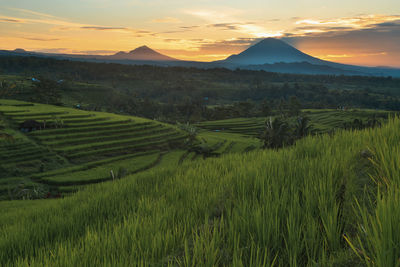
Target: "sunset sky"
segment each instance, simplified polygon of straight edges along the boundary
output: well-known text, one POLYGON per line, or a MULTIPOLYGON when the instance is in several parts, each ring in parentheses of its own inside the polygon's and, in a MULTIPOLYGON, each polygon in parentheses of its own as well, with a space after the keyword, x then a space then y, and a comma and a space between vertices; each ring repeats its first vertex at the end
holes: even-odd
POLYGON ((387 66, 400 67, 400 0, 394 0, 272 0, 201 0, 195 1, 179 0, 7 0, 0 0, 0 49, 12 50, 18 48, 33 51, 64 53, 101 54, 112 54, 118 51, 129 51, 139 46, 146 45, 166 55, 180 59, 188 60, 211 61, 225 58, 231 54, 238 53, 265 37, 274 37, 281 38, 306 53, 327 60, 344 63, 373 66, 387 66))

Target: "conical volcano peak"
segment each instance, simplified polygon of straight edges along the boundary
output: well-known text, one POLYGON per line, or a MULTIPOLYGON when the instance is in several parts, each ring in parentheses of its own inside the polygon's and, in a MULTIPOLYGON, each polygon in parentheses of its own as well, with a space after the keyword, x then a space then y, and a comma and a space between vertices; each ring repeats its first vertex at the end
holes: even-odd
POLYGON ((110 59, 119 60, 127 60, 148 61, 179 61, 175 59, 164 55, 144 45, 137 48, 127 53, 122 51, 115 54, 109 57, 110 59))
POLYGON ((271 38, 266 38, 239 54, 228 57, 225 61, 231 63, 243 65, 254 65, 271 64, 285 62, 283 63, 303 62, 316 63, 321 61, 302 52, 290 45, 283 41, 279 39, 271 38))
POLYGON ((129 53, 134 53, 136 52, 147 53, 145 52, 150 53, 157 53, 157 52, 145 45, 143 46, 141 46, 135 49, 130 51, 129 53))
POLYGON ((258 44, 279 44, 288 45, 287 43, 279 39, 270 37, 271 38, 266 38, 257 43, 258 44))

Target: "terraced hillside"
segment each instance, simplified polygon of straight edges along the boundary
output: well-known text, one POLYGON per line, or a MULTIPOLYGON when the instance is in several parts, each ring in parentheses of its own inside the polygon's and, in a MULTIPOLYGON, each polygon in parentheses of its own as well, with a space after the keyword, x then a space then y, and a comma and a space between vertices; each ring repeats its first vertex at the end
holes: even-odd
POLYGON ((400 251, 400 204, 400 134, 400 121, 397 117, 380 127, 351 131, 337 131, 334 135, 311 136, 301 140, 293 146, 277 150, 254 151, 246 154, 233 153, 220 158, 183 164, 178 168, 169 163, 180 157, 180 152, 174 153, 174 158, 161 158, 170 167, 152 170, 111 182, 89 185, 86 189, 66 198, 50 200, 0 201, 0 266, 97 266, 328 266, 359 266, 398 267, 400 251))
MULTIPOLYGON (((351 110, 345 111, 329 109, 317 110, 303 110, 303 115, 308 117, 315 131, 319 133, 325 133, 331 131, 332 129, 343 128, 344 124, 352 122, 356 119, 362 120, 365 122, 374 116, 381 119, 386 118, 388 113, 384 111, 370 110, 351 110)), ((263 129, 266 118, 258 117, 256 118, 239 118, 213 121, 209 121, 198 123, 197 126, 201 128, 209 131, 231 133, 249 136, 257 136, 263 129)))
POLYGON ((27 184, 44 184, 50 186, 56 186, 65 191, 75 190, 79 186, 117 178, 153 167, 169 152, 181 147, 186 134, 172 126, 141 118, 97 112, 88 112, 75 109, 7 100, 0 100, 0 110, 3 127, 3 136, 0 146, 0 168, 4 170, 0 176, 0 191, 12 182, 17 183, 22 181, 27 184), (33 121, 40 124, 32 127, 38 128, 33 131, 25 126, 33 121))

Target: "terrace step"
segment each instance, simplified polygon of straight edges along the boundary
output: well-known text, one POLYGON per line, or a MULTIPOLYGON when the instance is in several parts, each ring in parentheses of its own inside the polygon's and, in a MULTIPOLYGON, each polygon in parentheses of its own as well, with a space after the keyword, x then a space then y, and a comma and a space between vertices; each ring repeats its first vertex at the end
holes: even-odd
POLYGON ((90 115, 71 115, 67 116, 61 116, 57 117, 51 116, 53 117, 45 116, 47 117, 35 116, 31 117, 25 116, 12 117, 12 120, 19 122, 21 122, 27 120, 31 120, 42 121, 46 120, 47 121, 51 121, 55 119, 60 119, 64 121, 69 119, 73 119, 94 118, 94 116, 90 115))
MULTIPOLYGON (((27 113, 16 112, 19 114, 15 115, 11 115, 9 116, 13 119, 17 119, 19 117, 39 117, 57 115, 62 115, 69 114, 69 113, 65 111, 66 112, 57 112, 39 113, 35 113, 25 112, 27 113)), ((10 112, 5 112, 8 113, 10 112)))
POLYGON ((49 141, 49 142, 62 139, 63 140, 91 137, 98 136, 106 136, 111 135, 117 133, 123 133, 144 130, 157 128, 163 126, 160 124, 151 123, 153 124, 146 123, 141 124, 121 125, 126 127, 118 127, 112 127, 96 129, 93 129, 93 131, 74 134, 51 135, 50 137, 46 135, 42 136, 43 135, 37 135, 34 137, 38 139, 42 142, 46 142, 49 141))
POLYGON ((64 168, 46 172, 32 175, 31 178, 38 180, 42 178, 48 177, 65 174, 68 173, 80 171, 89 170, 96 167, 114 162, 133 158, 141 156, 143 156, 156 153, 159 150, 150 150, 148 151, 135 153, 126 155, 108 158, 104 160, 102 160, 91 162, 86 164, 69 167, 64 168))
POLYGON ((145 137, 139 138, 133 138, 122 140, 114 141, 116 140, 105 142, 99 142, 93 143, 89 145, 88 144, 73 146, 67 149, 55 149, 55 151, 61 152, 65 154, 80 152, 80 151, 97 150, 105 148, 107 148, 115 146, 122 146, 133 145, 139 143, 147 142, 152 140, 156 140, 164 138, 168 138, 169 136, 173 136, 179 134, 178 132, 172 132, 172 130, 168 129, 168 132, 165 134, 162 133, 157 135, 153 135, 145 137))
POLYGON ((47 152, 49 151, 45 149, 40 147, 35 147, 24 150, 18 150, 7 153, 1 153, 0 156, 1 163, 5 162, 5 160, 12 159, 18 157, 20 157, 32 155, 36 155, 41 152, 47 152))
POLYGON ((90 161, 94 158, 98 158, 118 155, 129 154, 135 152, 151 149, 159 148, 166 144, 181 141, 187 136, 185 135, 176 135, 166 140, 162 138, 160 140, 154 139, 149 142, 132 145, 127 145, 96 150, 76 153, 68 155, 67 158, 75 162, 86 162, 90 161))
MULTIPOLYGON (((80 180, 76 181, 73 177, 74 173, 72 173, 67 176, 60 176, 60 181, 57 181, 57 176, 43 179, 40 182, 45 184, 58 186, 83 185, 91 184, 112 180, 111 175, 107 172, 102 176, 101 174, 99 177, 91 177, 84 180, 80 180), (70 175, 72 179, 67 179, 70 175)), ((162 157, 162 153, 158 153, 158 154, 154 161, 144 164, 144 166, 137 169, 133 171, 127 173, 127 175, 129 175, 144 171, 153 167, 159 163, 162 157)), ((83 172, 76 172, 75 175, 78 176, 82 174, 86 173, 86 171, 81 171, 83 172)), ((89 170, 87 175, 90 176, 90 172, 89 170)), ((152 155, 154 154, 150 154, 148 156, 152 155)), ((154 156, 156 156, 155 153, 154 156)), ((118 170, 113 170, 116 171, 118 170)))
POLYGON ((145 131, 143 131, 131 132, 119 135, 96 136, 85 138, 67 139, 64 141, 54 142, 43 142, 44 144, 55 147, 57 149, 62 147, 75 145, 95 143, 102 142, 117 140, 121 140, 130 139, 134 137, 139 137, 147 134, 149 135, 167 132, 173 131, 171 130, 173 129, 164 127, 164 128, 159 129, 155 130, 156 129, 152 129, 145 131))
POLYGON ((13 158, 6 160, 2 160, 1 163, 5 165, 13 164, 16 163, 21 164, 26 161, 31 161, 37 159, 35 160, 40 160, 48 156, 55 156, 55 154, 51 152, 47 151, 44 153, 36 154, 32 154, 24 157, 14 158, 13 158))
POLYGON ((81 126, 75 126, 71 125, 63 128, 53 129, 47 129, 39 131, 31 132, 30 135, 35 136, 41 136, 59 134, 75 133, 82 132, 89 132, 100 129, 105 128, 113 128, 117 126, 120 127, 129 123, 130 123, 134 122, 130 120, 123 120, 121 121, 112 121, 100 123, 90 124, 84 124, 81 126))

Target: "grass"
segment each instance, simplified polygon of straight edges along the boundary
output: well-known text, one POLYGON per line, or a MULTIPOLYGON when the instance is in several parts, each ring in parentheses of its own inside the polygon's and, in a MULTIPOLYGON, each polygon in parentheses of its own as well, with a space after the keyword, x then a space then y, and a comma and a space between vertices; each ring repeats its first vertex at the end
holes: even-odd
MULTIPOLYGON (((376 110, 368 110, 364 109, 360 110, 352 110, 344 111, 329 109, 318 110, 314 109, 307 109, 303 111, 302 116, 305 116, 309 117, 311 123, 316 133, 326 133, 338 128, 343 128, 343 124, 347 122, 352 122, 356 119, 361 119, 365 122, 370 118, 375 115, 382 120, 387 118, 389 112, 376 110)), ((266 118, 259 117, 255 118, 239 118, 223 120, 202 122, 197 124, 198 127, 211 131, 235 133, 247 136, 257 136, 263 129, 266 118)))
POLYGON ((159 153, 153 153, 153 154, 135 157, 130 159, 122 160, 117 161, 112 163, 106 164, 90 169, 82 171, 72 172, 67 173, 53 176, 47 178, 43 178, 40 180, 48 184, 57 185, 66 185, 70 184, 74 185, 91 183, 108 180, 112 179, 110 174, 111 170, 117 177, 119 169, 124 168, 126 174, 134 173, 144 168, 151 166, 156 162, 159 157, 159 153))
MULTIPOLYGON (((208 129, 225 129, 221 131, 200 130, 199 136, 220 154, 220 158, 206 159, 184 150, 171 150, 170 142, 181 142, 186 136, 174 127, 140 118, 93 112, 16 101, 0 100, 1 123, 18 141, 0 145, 1 166, 5 171, 0 178, 0 198, 22 183, 27 187, 54 185, 67 196, 63 199, 0 201, 0 266, 379 266, 400 266, 400 234, 398 223, 400 219, 400 157, 400 119, 393 119, 380 128, 357 131, 337 131, 332 135, 323 135, 305 138, 291 147, 279 150, 251 151, 261 146, 260 142, 250 136, 263 122, 263 118, 249 118, 203 123, 199 125, 208 129), (16 130, 16 124, 23 118, 44 118, 52 113, 66 117, 64 128, 43 130, 26 135, 16 130), (116 172, 123 167, 128 176, 110 182, 110 170, 116 172), (49 158, 41 153, 34 154, 36 149, 49 153, 49 158), (9 176, 6 172, 17 169, 21 172, 9 176), (168 129, 168 133, 160 133, 160 129, 168 129), (45 164, 45 169, 39 170, 40 164, 45 164), (75 160, 69 162, 63 155, 75 160)), ((376 111, 331 111, 305 110, 316 128, 321 132, 327 132, 347 121, 377 113, 376 111)))
POLYGON ((235 153, 246 152, 246 148, 250 147, 259 148, 263 145, 262 144, 259 139, 253 137, 245 136, 235 133, 226 132, 222 131, 223 132, 200 131, 198 138, 205 140, 210 146, 214 146, 218 149, 215 152, 219 154, 230 153, 235 153))
MULTIPOLYGON (((110 169, 126 168, 127 173, 135 173, 153 165, 159 154, 168 151, 170 144, 180 144, 185 137, 184 133, 173 126, 137 117, 118 115, 101 112, 88 112, 82 110, 9 100, 0 100, 0 116, 3 128, 15 138, 15 142, 0 145, 1 159, 0 167, 1 173, 0 178, 11 177, 19 177, 33 184, 40 183, 61 186, 69 186, 78 188, 83 184, 105 181, 110 178, 110 169), (26 120, 46 121, 47 128, 29 133, 21 133, 18 129, 18 124, 26 120), (62 125, 58 124, 56 128, 50 128, 52 122, 62 121, 62 125)), ((11 184, 16 187, 19 184, 11 184)))
MULTIPOLYGON (((83 190, 64 199, 52 200, 0 202, 0 208, 7 207, 0 215, 0 264, 6 266, 228 266, 361 266, 366 265, 384 267, 398 266, 400 251, 399 245, 400 235, 398 225, 400 210, 398 203, 400 191, 399 183, 400 164, 398 154, 400 150, 400 119, 395 119, 381 128, 358 131, 340 131, 333 135, 311 137, 301 140, 292 147, 276 151, 256 151, 245 154, 231 153, 216 159, 199 160, 192 162, 185 161, 178 169, 177 164, 168 164, 119 180, 88 186, 83 190), (371 156, 367 158, 360 152, 369 149, 371 156)), ((173 162, 185 152, 176 153, 173 162)))

